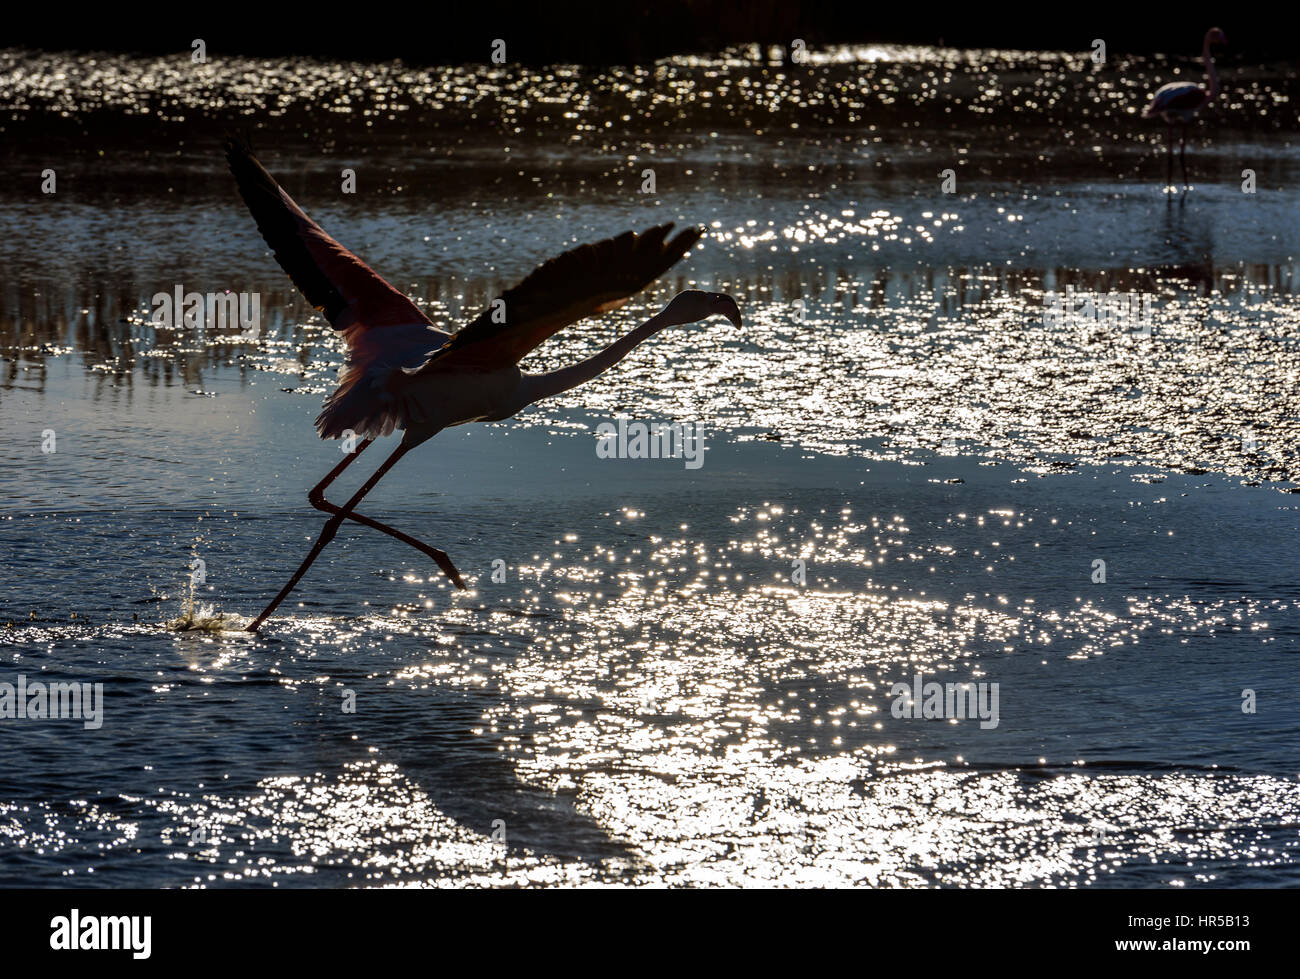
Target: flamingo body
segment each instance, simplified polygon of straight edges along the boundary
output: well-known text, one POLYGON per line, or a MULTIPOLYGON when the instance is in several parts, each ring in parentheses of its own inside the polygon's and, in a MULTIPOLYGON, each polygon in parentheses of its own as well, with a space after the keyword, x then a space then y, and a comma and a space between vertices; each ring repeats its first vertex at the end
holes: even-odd
POLYGON ((1142 113, 1143 119, 1160 118, 1169 124, 1190 123, 1199 111, 1210 101, 1210 93, 1202 86, 1195 83, 1170 83, 1163 86, 1154 93, 1149 103, 1142 113))

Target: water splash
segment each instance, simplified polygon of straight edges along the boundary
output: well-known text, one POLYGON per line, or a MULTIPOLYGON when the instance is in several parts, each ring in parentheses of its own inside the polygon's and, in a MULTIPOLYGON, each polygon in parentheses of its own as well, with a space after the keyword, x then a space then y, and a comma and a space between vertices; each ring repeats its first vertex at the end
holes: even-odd
POLYGON ((196 606, 192 596, 183 605, 181 615, 167 622, 166 626, 169 630, 181 632, 194 631, 216 633, 238 631, 244 631, 251 620, 235 614, 218 611, 213 604, 207 603, 196 606))
POLYGON ((219 612, 213 603, 198 603, 197 588, 206 581, 206 566, 197 554, 198 540, 193 545, 191 564, 192 572, 184 589, 179 617, 167 621, 166 626, 169 630, 182 632, 191 631, 215 633, 244 630, 251 620, 238 615, 219 612))

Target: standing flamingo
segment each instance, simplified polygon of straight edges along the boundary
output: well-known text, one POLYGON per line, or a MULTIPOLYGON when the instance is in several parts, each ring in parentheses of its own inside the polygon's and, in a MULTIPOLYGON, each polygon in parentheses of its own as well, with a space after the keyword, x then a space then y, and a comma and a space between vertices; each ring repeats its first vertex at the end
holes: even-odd
POLYGON ((610 369, 637 346, 664 328, 697 322, 717 313, 742 326, 737 303, 727 295, 690 290, 679 293, 660 312, 597 354, 575 365, 543 374, 522 374, 517 362, 556 332, 586 317, 615 309, 667 271, 703 236, 693 227, 669 239, 672 223, 578 247, 542 265, 453 336, 437 329, 416 305, 328 235, 295 204, 239 139, 226 139, 226 155, 241 194, 277 260, 303 295, 344 335, 349 357, 339 387, 327 399, 315 427, 322 438, 339 438, 350 431, 364 439, 307 494, 310 505, 332 515, 312 549, 285 586, 247 628, 253 632, 284 600, 347 519, 384 533, 427 554, 459 589, 466 586, 446 553, 355 511, 357 504, 404 455, 445 428, 470 422, 504 420, 532 403, 576 387, 610 369), (376 439, 397 429, 403 430, 402 442, 342 507, 324 499, 324 490, 376 439))
POLYGON ((1219 83, 1211 52, 1211 45, 1227 45, 1226 36, 1215 26, 1206 33, 1203 44, 1203 60, 1207 76, 1208 88, 1192 82, 1175 82, 1164 85, 1155 92, 1142 114, 1143 119, 1160 117, 1169 125, 1166 188, 1172 184, 1173 151, 1173 129, 1176 124, 1181 126, 1180 147, 1179 153, 1183 176, 1183 187, 1189 186, 1185 157, 1185 141, 1188 125, 1197 118, 1198 113, 1215 99, 1219 92, 1219 83))

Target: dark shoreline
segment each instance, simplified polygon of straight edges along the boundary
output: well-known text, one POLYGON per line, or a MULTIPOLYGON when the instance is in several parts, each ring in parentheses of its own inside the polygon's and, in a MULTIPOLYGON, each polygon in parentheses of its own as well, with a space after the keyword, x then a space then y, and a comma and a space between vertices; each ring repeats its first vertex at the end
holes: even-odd
POLYGON ((1205 31, 1211 26, 1222 26, 1232 44, 1226 56, 1248 52, 1252 61, 1293 58, 1294 42, 1269 18, 1256 14, 1231 16, 1221 7, 1185 3, 1175 20, 1163 9, 1142 10, 1120 5, 1109 11, 1094 6, 1085 17, 1045 16, 1042 5, 932 11, 831 0, 796 2, 772 0, 664 0, 613 4, 596 0, 575 0, 557 4, 498 3, 461 7, 404 8, 398 15, 351 23, 344 28, 331 17, 306 18, 296 11, 222 6, 220 16, 198 16, 180 22, 173 11, 153 17, 79 16, 75 22, 9 24, 0 45, 55 50, 161 53, 188 49, 191 39, 202 38, 210 50, 253 55, 308 55, 366 60, 400 59, 413 64, 481 63, 488 60, 492 39, 506 39, 510 64, 640 65, 671 55, 710 52, 746 43, 789 46, 796 37, 811 47, 864 43, 940 45, 958 48, 1087 51, 1098 37, 1116 54, 1197 55, 1205 31))

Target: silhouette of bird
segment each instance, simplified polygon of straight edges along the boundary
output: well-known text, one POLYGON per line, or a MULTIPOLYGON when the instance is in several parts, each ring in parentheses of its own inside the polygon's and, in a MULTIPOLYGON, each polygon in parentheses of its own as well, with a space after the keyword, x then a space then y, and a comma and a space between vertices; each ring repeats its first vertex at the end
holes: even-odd
POLYGON ((1173 153, 1173 131, 1175 124, 1181 127, 1179 151, 1184 187, 1189 186, 1185 156, 1185 140, 1188 126, 1206 106, 1213 102, 1219 92, 1219 83, 1211 52, 1212 45, 1227 45, 1227 40, 1221 29, 1214 27, 1206 33, 1203 44, 1203 58, 1207 79, 1207 87, 1193 82, 1175 82, 1164 85, 1155 92, 1142 114, 1143 119, 1160 117, 1169 125, 1166 188, 1172 184, 1173 153))
POLYGON ((280 265, 305 297, 343 335, 349 355, 338 387, 327 399, 315 427, 322 438, 361 437, 355 449, 308 493, 310 505, 332 515, 312 549, 281 591, 247 628, 253 632, 283 602, 346 519, 374 529, 427 554, 459 589, 466 586, 446 553, 354 510, 360 501, 405 454, 451 425, 507 419, 530 404, 571 389, 609 370, 645 340, 667 327, 693 323, 719 313, 741 328, 738 306, 730 296, 691 289, 678 294, 657 314, 595 355, 569 367, 541 374, 522 373, 518 362, 552 335, 584 318, 614 310, 665 273, 701 239, 702 231, 692 227, 670 238, 671 223, 577 247, 545 263, 453 335, 441 330, 408 298, 322 230, 275 182, 242 140, 228 136, 224 148, 239 191, 280 265), (374 440, 401 429, 402 441, 346 504, 339 506, 325 499, 325 490, 374 440))

